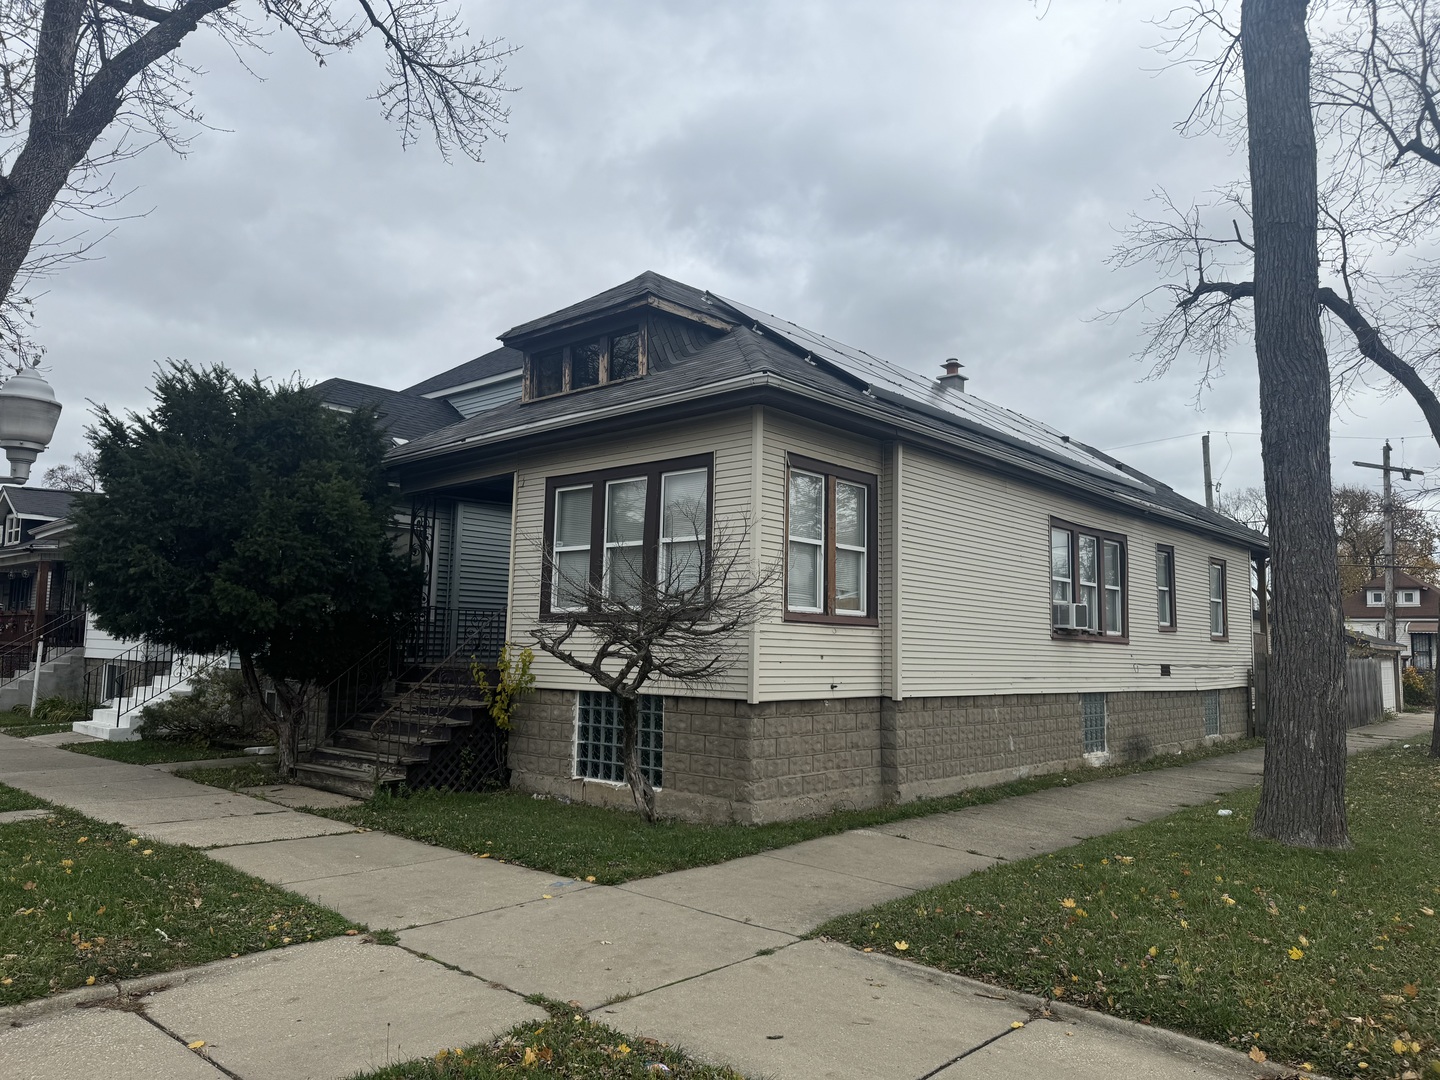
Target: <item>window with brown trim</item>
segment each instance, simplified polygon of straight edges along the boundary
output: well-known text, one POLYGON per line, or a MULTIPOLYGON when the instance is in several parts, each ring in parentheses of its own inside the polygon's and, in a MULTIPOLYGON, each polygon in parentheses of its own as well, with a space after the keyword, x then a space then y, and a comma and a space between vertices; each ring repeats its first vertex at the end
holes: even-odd
POLYGON ((1212 558, 1209 563, 1209 600, 1211 637, 1215 640, 1228 640, 1227 567, 1225 561, 1212 558))
POLYGON ((668 590, 694 589, 701 581, 708 552, 712 510, 713 460, 710 454, 546 479, 545 548, 541 587, 541 614, 560 615, 594 602, 595 591, 624 602, 659 582, 668 590))
POLYGON ((531 352, 526 356, 524 397, 529 401, 637 377, 643 372, 643 352, 640 326, 632 325, 563 345, 531 352))
POLYGON ((786 495, 785 618, 789 621, 840 623, 875 623, 878 519, 875 476, 791 454, 788 460, 786 495))
POLYGON ((1175 585, 1175 554, 1173 546, 1161 544, 1156 546, 1156 576, 1157 622, 1158 628, 1163 631, 1174 631, 1177 626, 1176 592, 1175 585))
POLYGON ((1122 642, 1127 640, 1127 590, 1128 572, 1127 541, 1124 536, 1052 519, 1050 532, 1052 631, 1054 636, 1093 638, 1122 642))

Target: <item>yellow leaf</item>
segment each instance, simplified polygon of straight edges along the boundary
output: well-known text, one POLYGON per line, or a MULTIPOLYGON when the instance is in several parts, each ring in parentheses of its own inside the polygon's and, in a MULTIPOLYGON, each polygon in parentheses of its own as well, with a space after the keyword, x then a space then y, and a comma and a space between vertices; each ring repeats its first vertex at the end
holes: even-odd
POLYGON ((84 843, 88 841, 88 836, 83 836, 78 838, 77 843, 84 843))
POLYGON ((1072 898, 1065 898, 1060 901, 1061 906, 1068 909, 1072 909, 1076 907, 1076 901, 1072 898))
POLYGON ((133 838, 127 841, 127 846, 132 846, 130 847, 138 846, 139 842, 138 838, 133 838))
POLYGON ((1297 961, 1303 958, 1304 952, 1298 947, 1293 946, 1289 948, 1288 953, 1289 958, 1293 961, 1297 961))
POLYGON ((1396 1039, 1392 1044, 1392 1050, 1398 1055, 1402 1055, 1406 1053, 1408 1049, 1408 1045, 1404 1040, 1396 1039))
POLYGON ((1023 1028, 1025 1026, 1024 1022, 1018 1021, 1019 1020, 1011 1022, 1013 1023, 1010 1026, 1012 1030, 1017 1029, 1023 1028))
POLYGON ((1429 907, 1422 907, 1418 910, 1424 915, 1428 917, 1432 917, 1435 915, 1435 911, 1429 907))
POLYGON ((894 942, 894 946, 897 951, 908 951, 909 946, 907 941, 900 940, 894 942))
POLYGON ((550 894, 542 894, 542 899, 552 899, 554 895, 550 894))
POLYGON ((627 1055, 631 1052, 631 1048, 626 1044, 622 1042, 617 1047, 617 1051, 622 1055, 627 1055))
POLYGON ((95 975, 87 976, 86 983, 87 986, 93 986, 96 981, 95 975))
POLYGON ((1222 899, 1227 906, 1235 906, 1237 902, 1227 894, 1222 894, 1222 899))
POLYGON ((96 914, 98 916, 104 915, 107 909, 107 908, 104 904, 97 909, 96 914))
POLYGON ((1148 955, 1153 958, 1158 956, 1158 947, 1152 945, 1148 950, 1148 955))
POLYGON ((196 1040, 187 1044, 187 1047, 192 1050, 197 1050, 205 1046, 206 1044, 204 1040, 196 1040))
POLYGON ((153 854, 153 849, 145 849, 140 853, 144 856, 148 856, 153 854))
POLYGON ((593 883, 596 881, 596 877, 594 875, 590 875, 585 878, 585 881, 589 883, 593 883))
POLYGON ((534 1064, 537 1059, 536 1051, 530 1047, 526 1047, 521 1064, 527 1066, 534 1064))
POLYGON ((1253 1061, 1257 1063, 1262 1063, 1266 1061, 1268 1056, 1264 1051, 1257 1046, 1252 1046, 1249 1052, 1248 1057, 1253 1061))
POLYGON ((1300 935, 1298 939, 1300 944, 1305 947, 1308 947, 1310 943, 1304 935, 1300 935))
POLYGON ((481 859, 487 859, 491 857, 490 852, 486 852, 478 855, 477 857, 481 859))
POLYGON ((0 980, 0 986, 10 986, 13 982, 13 978, 7 977, 0 980))
POLYGON ((1180 920, 1180 925, 1182 929, 1188 929, 1188 923, 1185 919, 1180 920))

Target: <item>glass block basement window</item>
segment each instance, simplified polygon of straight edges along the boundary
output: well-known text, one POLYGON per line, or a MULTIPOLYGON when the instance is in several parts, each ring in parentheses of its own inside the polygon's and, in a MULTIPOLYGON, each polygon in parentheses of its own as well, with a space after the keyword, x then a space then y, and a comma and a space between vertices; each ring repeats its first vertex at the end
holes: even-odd
POLYGON ((1218 736, 1221 732, 1221 705, 1220 692, 1211 690, 1204 693, 1204 708, 1205 730, 1206 736, 1218 736))
POLYGON ((1105 752, 1107 748, 1106 737, 1106 708, 1105 695, 1101 693, 1085 693, 1081 695, 1082 713, 1083 749, 1086 754, 1105 752))
MULTIPOLYGON (((579 695, 575 760, 575 775, 580 778, 619 783, 625 782, 619 699, 610 694, 596 691, 581 691, 579 695)), ((653 695, 643 695, 640 700, 640 721, 638 754, 642 772, 654 788, 662 787, 663 763, 663 698, 653 695)))

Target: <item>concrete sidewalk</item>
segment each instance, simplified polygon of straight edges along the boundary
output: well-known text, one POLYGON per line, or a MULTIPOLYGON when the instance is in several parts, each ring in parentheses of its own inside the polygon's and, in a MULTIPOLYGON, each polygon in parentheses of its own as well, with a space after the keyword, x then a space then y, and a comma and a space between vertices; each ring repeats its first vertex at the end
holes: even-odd
MULTIPOLYGON (((594 886, 345 825, 157 773, 0 737, 0 781, 159 839, 210 849, 210 856, 332 907, 355 921, 400 931, 400 949, 348 939, 302 945, 165 977, 173 987, 148 993, 138 1014, 67 1008, 0 1032, 0 1075, 183 1077, 239 1078, 342 1077, 367 1067, 484 1039, 535 1013, 522 996, 537 993, 575 1002, 622 1030, 682 1044, 705 1058, 777 1078, 937 1077, 945 1080, 1068 1072, 1082 1079, 1121 1075, 1231 1079, 1276 1073, 1227 1051, 1094 1014, 1075 1012, 1031 1023, 1035 1001, 891 958, 800 938, 824 920, 983 869, 1000 860, 1024 858, 1149 820, 1259 782, 1263 757, 1255 749, 1187 766, 1051 790, 965 810, 827 837, 735 861, 610 887, 594 886), (200 1038, 207 1044, 198 1054, 183 1047, 200 1038)), ((1429 717, 1408 716, 1351 734, 1352 750, 1408 740, 1429 730, 1429 717)))

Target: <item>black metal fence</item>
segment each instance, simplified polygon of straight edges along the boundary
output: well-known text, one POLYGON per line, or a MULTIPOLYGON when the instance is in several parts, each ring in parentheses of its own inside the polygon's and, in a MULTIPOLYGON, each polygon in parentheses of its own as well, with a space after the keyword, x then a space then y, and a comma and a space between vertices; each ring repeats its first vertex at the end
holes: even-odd
POLYGON ((30 670, 38 660, 42 664, 82 646, 85 638, 85 613, 80 610, 40 615, 8 616, 6 629, 21 635, 0 645, 0 683, 7 682, 30 670))

